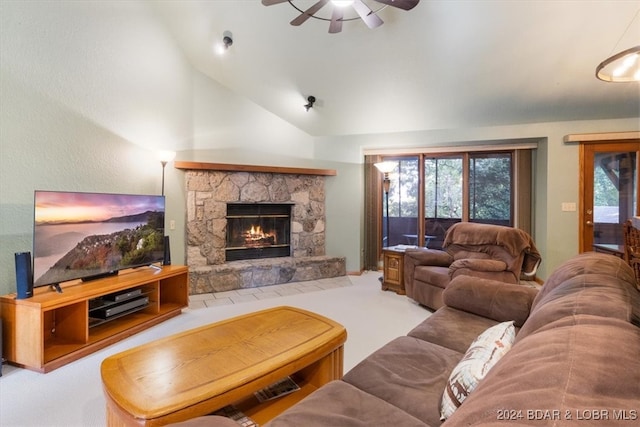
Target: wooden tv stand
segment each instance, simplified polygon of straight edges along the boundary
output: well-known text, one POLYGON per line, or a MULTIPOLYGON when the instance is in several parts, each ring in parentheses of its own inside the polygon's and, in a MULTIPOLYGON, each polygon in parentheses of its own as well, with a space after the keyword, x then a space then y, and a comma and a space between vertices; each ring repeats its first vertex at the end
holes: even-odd
POLYGON ((9 363, 40 372, 48 372, 76 360, 181 313, 182 309, 188 306, 188 267, 168 265, 159 269, 148 267, 120 271, 118 275, 86 282, 73 281, 62 284, 63 293, 59 293, 48 287, 36 288, 32 298, 16 300, 16 294, 10 294, 0 297, 0 314, 3 326, 3 355, 9 363))

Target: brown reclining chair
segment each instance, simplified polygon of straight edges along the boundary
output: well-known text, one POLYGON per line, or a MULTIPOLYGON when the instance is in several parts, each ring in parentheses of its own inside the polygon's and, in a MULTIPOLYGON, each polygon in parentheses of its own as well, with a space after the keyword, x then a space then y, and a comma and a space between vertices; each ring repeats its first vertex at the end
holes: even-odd
POLYGON ((453 225, 448 229, 443 245, 443 250, 420 248, 406 249, 404 260, 404 281, 407 296, 427 307, 435 310, 443 305, 442 294, 447 285, 457 276, 464 275, 516 284, 520 282, 521 275, 530 280, 534 280, 537 269, 541 261, 541 257, 530 235, 522 230, 510 227, 477 223, 461 222, 453 225))

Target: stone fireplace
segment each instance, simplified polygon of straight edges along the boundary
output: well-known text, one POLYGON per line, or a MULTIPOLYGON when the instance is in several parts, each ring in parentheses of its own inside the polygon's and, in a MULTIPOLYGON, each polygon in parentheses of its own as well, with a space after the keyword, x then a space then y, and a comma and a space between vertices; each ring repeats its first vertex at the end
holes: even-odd
POLYGON ((185 170, 185 182, 187 194, 187 246, 186 257, 190 272, 190 294, 198 294, 341 276, 346 274, 345 257, 330 257, 325 254, 325 173, 312 170, 235 165, 176 162, 176 167, 185 170))

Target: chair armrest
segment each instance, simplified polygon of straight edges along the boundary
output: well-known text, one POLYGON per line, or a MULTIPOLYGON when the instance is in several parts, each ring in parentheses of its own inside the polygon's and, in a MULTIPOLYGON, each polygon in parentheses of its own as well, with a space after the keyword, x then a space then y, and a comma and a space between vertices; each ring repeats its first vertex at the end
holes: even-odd
POLYGON ((405 249, 405 260, 408 258, 411 263, 415 266, 422 265, 426 265, 448 267, 453 261, 453 257, 448 253, 442 250, 422 248, 405 249))
POLYGON ((471 276, 458 276, 449 283, 443 293, 443 301, 447 306, 501 322, 513 320, 518 328, 525 322, 529 315, 533 301, 538 292, 537 289, 525 285, 506 283, 489 279, 478 278, 471 276))
POLYGON ((460 269, 467 269, 475 271, 492 272, 500 272, 505 271, 508 267, 506 263, 502 261, 490 259, 470 258, 463 258, 465 259, 460 259, 453 262, 450 267, 452 271, 451 274, 453 278, 454 271, 460 269))
POLYGON ((404 284, 407 297, 413 298, 415 294, 414 289, 415 268, 419 266, 433 266, 448 267, 453 261, 453 257, 445 251, 423 248, 414 248, 405 250, 404 263, 404 284))

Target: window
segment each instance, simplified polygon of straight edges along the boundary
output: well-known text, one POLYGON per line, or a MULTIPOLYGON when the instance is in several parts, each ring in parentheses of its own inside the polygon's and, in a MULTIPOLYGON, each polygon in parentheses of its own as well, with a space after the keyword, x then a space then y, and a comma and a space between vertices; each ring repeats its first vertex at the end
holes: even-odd
POLYGON ((637 180, 635 164, 636 164, 636 152, 606 152, 596 154, 594 172, 594 201, 593 205, 594 215, 594 224, 606 223, 619 225, 632 216, 636 209, 636 192, 633 185, 637 180))
POLYGON ((407 159, 397 159, 398 165, 395 171, 390 174, 391 183, 389 195, 390 209, 390 216, 395 217, 412 217, 417 218, 418 212, 418 191, 419 181, 418 158, 411 158, 407 159))
POLYGON ((384 160, 397 162, 396 168, 390 173, 389 206, 389 217, 387 222, 386 209, 383 213, 384 222, 383 227, 383 246, 392 246, 400 244, 416 244, 418 236, 418 224, 419 174, 419 157, 408 157, 404 158, 386 159, 384 160), (394 232, 389 234, 386 227, 394 232))
POLYGON ((531 232, 532 163, 533 159, 531 148, 505 151, 467 152, 410 155, 404 156, 366 156, 365 162, 368 178, 366 206, 368 222, 365 226, 365 264, 372 267, 376 265, 381 247, 403 244, 421 245, 437 249, 441 248, 447 229, 456 222, 467 221, 519 227, 527 232, 531 232), (389 175, 391 182, 388 197, 388 218, 386 214, 386 197, 382 191, 381 174, 371 165, 380 161, 397 161, 397 167, 389 175))
POLYGON ((473 222, 480 222, 512 226, 512 206, 513 202, 512 191, 512 165, 510 153, 498 153, 494 154, 470 154, 468 189, 469 187, 469 220, 473 222))
POLYGON ((424 163, 425 165, 425 216, 428 218, 433 218, 462 219, 463 195, 462 189, 463 179, 463 166, 462 157, 456 157, 454 158, 426 158, 424 163))

